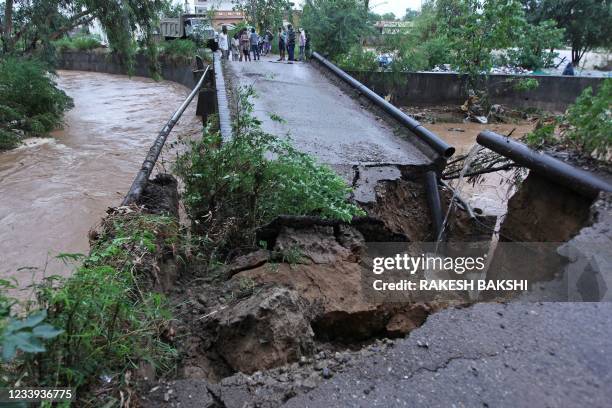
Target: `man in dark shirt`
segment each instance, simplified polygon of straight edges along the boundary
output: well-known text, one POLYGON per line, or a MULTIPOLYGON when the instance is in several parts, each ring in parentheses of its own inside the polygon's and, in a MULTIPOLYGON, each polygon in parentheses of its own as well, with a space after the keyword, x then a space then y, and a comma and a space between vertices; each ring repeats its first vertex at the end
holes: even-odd
POLYGON ((291 24, 288 25, 287 37, 287 41, 288 61, 290 62, 294 61, 294 55, 296 39, 296 35, 294 30, 291 24))

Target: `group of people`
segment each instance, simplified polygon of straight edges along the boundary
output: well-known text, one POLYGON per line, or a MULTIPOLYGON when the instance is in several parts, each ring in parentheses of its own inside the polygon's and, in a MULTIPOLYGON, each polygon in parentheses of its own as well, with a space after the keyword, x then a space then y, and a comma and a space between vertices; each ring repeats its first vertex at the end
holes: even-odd
POLYGON ((288 24, 286 31, 283 27, 278 29, 278 44, 280 57, 279 57, 278 61, 284 61, 286 56, 289 62, 295 61, 295 55, 296 35, 299 42, 299 61, 305 61, 310 54, 310 37, 307 30, 299 29, 297 35, 291 24, 288 24))
MULTIPOLYGON (((258 35, 255 28, 248 29, 244 27, 231 38, 226 27, 224 25, 221 32, 218 37, 218 46, 222 53, 223 59, 230 59, 230 52, 233 61, 251 61, 251 53, 254 60, 259 60, 261 55, 267 55, 271 50, 274 36, 270 30, 266 30, 263 36, 258 35)), ((290 23, 285 30, 284 28, 278 28, 278 44, 280 56, 279 61, 284 61, 286 56, 289 62, 295 61, 295 52, 296 40, 299 46, 299 61, 305 61, 310 53, 310 38, 307 30, 299 29, 297 34, 290 23)))

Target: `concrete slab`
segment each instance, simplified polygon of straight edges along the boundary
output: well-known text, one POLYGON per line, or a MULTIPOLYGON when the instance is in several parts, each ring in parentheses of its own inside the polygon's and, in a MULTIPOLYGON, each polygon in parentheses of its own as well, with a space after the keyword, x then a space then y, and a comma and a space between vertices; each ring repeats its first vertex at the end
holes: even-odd
POLYGON ((416 146, 394 134, 394 130, 380 118, 361 107, 358 101, 347 95, 309 64, 297 62, 290 64, 283 62, 277 62, 271 57, 264 57, 260 61, 248 62, 228 62, 230 72, 233 76, 234 83, 244 86, 252 85, 259 96, 254 101, 255 114, 263 123, 263 130, 281 137, 289 134, 295 147, 318 158, 320 162, 332 165, 378 164, 428 165, 432 162, 416 146), (277 115, 285 121, 279 122, 272 119, 270 115, 277 115))

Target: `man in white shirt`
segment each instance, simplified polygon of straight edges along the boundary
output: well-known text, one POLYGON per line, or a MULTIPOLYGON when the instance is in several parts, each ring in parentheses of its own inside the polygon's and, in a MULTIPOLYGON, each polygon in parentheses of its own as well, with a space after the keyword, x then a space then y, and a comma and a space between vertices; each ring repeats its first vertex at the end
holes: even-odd
POLYGON ((224 26, 222 26, 222 32, 219 34, 218 39, 218 45, 220 50, 221 50, 223 59, 228 59, 229 57, 229 40, 228 35, 227 28, 224 24, 224 26))

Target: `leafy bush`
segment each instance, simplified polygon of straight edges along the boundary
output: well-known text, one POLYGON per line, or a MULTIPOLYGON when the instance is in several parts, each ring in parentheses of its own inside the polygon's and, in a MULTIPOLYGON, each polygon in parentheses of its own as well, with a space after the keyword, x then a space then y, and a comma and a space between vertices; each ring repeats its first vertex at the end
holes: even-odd
POLYGON ((344 70, 361 71, 374 71, 378 70, 378 66, 377 57, 375 53, 371 51, 364 50, 361 45, 353 46, 348 53, 338 56, 335 61, 338 66, 344 70))
MULTIPOLYGON (((167 329, 171 315, 164 297, 157 293, 147 291, 152 285, 157 257, 166 241, 176 236, 178 226, 168 217, 133 214, 109 216, 106 220, 103 229, 90 254, 70 278, 50 277, 37 287, 37 299, 28 318, 12 324, 29 328, 30 337, 49 338, 44 350, 39 347, 20 347, 25 353, 18 354, 10 369, 2 367, 1 376, 9 385, 19 379, 22 384, 41 386, 63 385, 86 390, 103 375, 116 384, 121 383, 123 374, 146 362, 162 373, 173 368, 177 352, 162 340, 163 331, 167 329), (46 314, 46 322, 41 323, 46 314)), ((65 254, 61 258, 75 260, 78 256, 65 254)), ((9 334, 10 325, 4 326, 3 337, 9 334)), ((6 344, 5 340, 3 353, 7 353, 6 344)))
POLYGON ((537 126, 536 130, 525 137, 530 145, 538 146, 558 144, 566 146, 584 156, 602 160, 609 160, 612 150, 612 79, 608 78, 603 83, 598 93, 594 96, 591 88, 586 88, 576 100, 574 104, 569 107, 565 115, 559 118, 537 126))
POLYGON ((75 50, 86 51, 102 47, 99 37, 90 35, 79 35, 74 37, 64 37, 54 42, 55 47, 61 51, 71 50, 75 50))
POLYGON ((317 164, 312 157, 296 150, 286 141, 262 131, 259 121, 252 116, 253 107, 248 100, 253 94, 252 88, 239 91, 239 110, 233 126, 235 138, 222 144, 220 134, 207 127, 202 139, 191 142, 190 149, 178 158, 175 169, 185 183, 184 200, 196 231, 208 237, 217 248, 226 245, 236 246, 253 244, 253 230, 279 215, 317 215, 322 217, 350 221, 353 216, 363 214, 361 209, 347 201, 350 190, 346 183, 327 166, 317 164))
POLYGON ((569 108, 566 115, 567 123, 571 126, 564 134, 564 140, 566 141, 583 154, 595 157, 599 159, 606 159, 610 155, 612 148, 612 78, 608 78, 603 83, 598 93, 594 96, 591 87, 586 88, 577 99, 574 105, 569 108))
POLYGON ((10 57, 0 61, 0 149, 13 148, 23 136, 41 136, 61 125, 64 111, 72 107, 72 100, 62 90, 58 89, 42 63, 35 60, 27 60, 10 57))
POLYGON ((511 84, 513 89, 518 92, 525 92, 531 90, 537 89, 539 86, 539 81, 534 78, 513 78, 508 80, 511 84))
POLYGON ((192 40, 186 39, 174 39, 176 40, 165 41, 161 43, 161 49, 160 53, 174 59, 192 59, 197 52, 197 46, 192 40))

